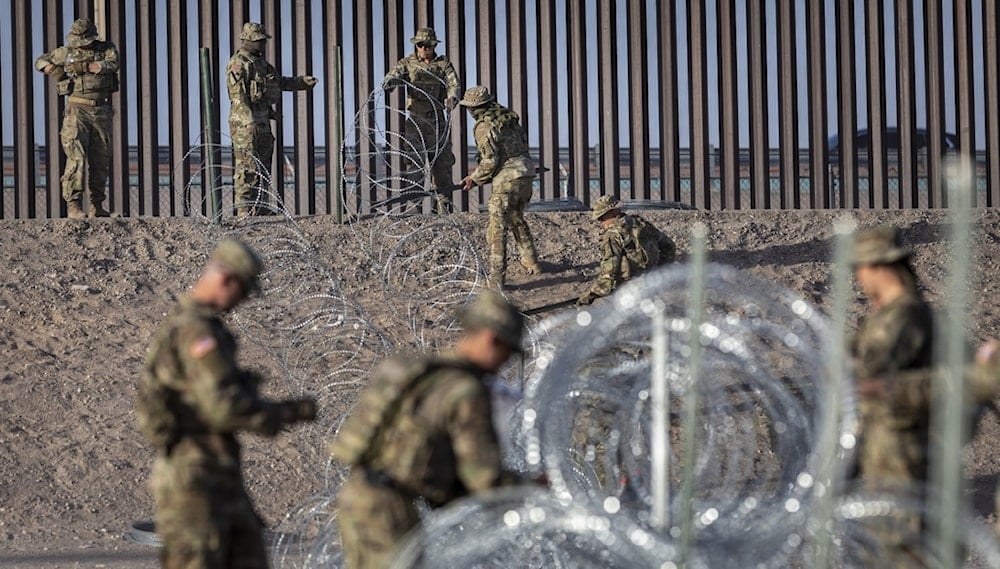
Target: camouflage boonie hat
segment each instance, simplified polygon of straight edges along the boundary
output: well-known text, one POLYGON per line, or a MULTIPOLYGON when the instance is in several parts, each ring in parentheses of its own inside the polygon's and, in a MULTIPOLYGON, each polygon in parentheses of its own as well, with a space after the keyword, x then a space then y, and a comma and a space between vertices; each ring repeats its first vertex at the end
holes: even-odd
POLYGON ((460 311, 458 317, 463 326, 468 330, 489 329, 496 333, 498 337, 515 351, 522 352, 521 341, 523 336, 524 316, 502 296, 495 291, 484 290, 475 300, 460 311))
POLYGON ((410 40, 411 44, 426 43, 436 46, 439 42, 433 29, 428 27, 420 28, 416 31, 414 36, 410 40))
POLYGON ((494 101, 494 98, 487 87, 480 85, 476 85, 466 91, 462 99, 459 103, 460 105, 473 108, 481 106, 494 101))
POLYGON ((98 33, 96 27, 90 19, 82 18, 73 22, 67 35, 67 44, 71 47, 81 47, 86 46, 94 42, 98 37, 98 33))
POLYGON ((210 261, 237 278, 248 295, 259 290, 258 276, 262 269, 262 262, 255 252, 244 243, 232 238, 227 238, 218 243, 211 256, 210 261))
POLYGON ((611 195, 605 195, 596 200, 593 206, 591 216, 593 220, 599 220, 604 215, 611 211, 621 208, 621 202, 611 195))
POLYGON ((243 26, 240 38, 241 40, 250 41, 258 41, 272 38, 269 34, 267 34, 264 27, 261 23, 253 22, 246 22, 243 26))
POLYGON ((891 264, 909 258, 912 253, 900 245, 897 232, 893 227, 884 226, 857 234, 854 245, 852 264, 856 266, 870 264, 882 265, 891 264))

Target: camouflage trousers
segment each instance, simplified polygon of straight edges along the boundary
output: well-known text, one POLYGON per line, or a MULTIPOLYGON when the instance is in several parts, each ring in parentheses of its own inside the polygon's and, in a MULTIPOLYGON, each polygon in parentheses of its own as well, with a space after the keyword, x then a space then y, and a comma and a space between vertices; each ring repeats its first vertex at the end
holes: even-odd
POLYGON ((363 468, 354 467, 347 481, 341 489, 337 499, 338 517, 345 569, 384 569, 388 567, 405 536, 419 524, 420 519, 412 499, 391 488, 370 483, 363 468))
POLYGON ((60 133, 61 142, 66 156, 66 164, 61 180, 62 195, 65 201, 80 203, 85 188, 89 189, 89 198, 92 204, 102 204, 106 197, 106 188, 110 167, 111 123, 113 112, 111 105, 100 105, 95 107, 67 101, 63 122, 60 133))
MULTIPOLYGON (((439 112, 423 113, 410 112, 404 127, 404 146, 403 151, 405 158, 404 171, 411 172, 420 171, 421 175, 413 174, 405 178, 406 189, 424 189, 423 170, 430 164, 431 189, 447 188, 453 184, 452 168, 455 162, 446 116, 439 112)), ((451 210, 451 196, 438 194, 437 199, 438 211, 451 210)))
POLYGON ((236 125, 230 124, 235 164, 233 177, 234 191, 234 206, 239 207, 253 207, 258 204, 266 204, 274 142, 274 138, 269 123, 255 123, 248 125, 236 125))
POLYGON ((156 522, 157 533, 163 544, 160 554, 161 567, 165 569, 225 569, 229 568, 266 569, 268 565, 261 523, 244 488, 240 473, 224 472, 192 464, 172 464, 169 459, 158 458, 154 466, 151 486, 157 507, 156 522))
POLYGON ((507 228, 512 232, 518 247, 521 264, 525 266, 537 266, 537 256, 531 233, 523 215, 524 208, 531 198, 533 176, 509 178, 503 170, 492 180, 492 193, 488 202, 488 223, 486 233, 486 239, 489 250, 489 275, 491 283, 502 287, 506 274, 507 228))

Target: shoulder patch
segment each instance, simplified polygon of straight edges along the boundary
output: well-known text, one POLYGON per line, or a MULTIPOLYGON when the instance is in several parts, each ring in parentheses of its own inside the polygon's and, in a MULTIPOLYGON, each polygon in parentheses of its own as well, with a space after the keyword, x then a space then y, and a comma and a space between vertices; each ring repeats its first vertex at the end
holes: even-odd
POLYGON ((189 352, 192 357, 200 358, 213 351, 217 348, 217 342, 215 338, 211 336, 203 336, 194 341, 189 348, 189 352))
POLYGON ((230 63, 228 67, 228 71, 232 73, 239 73, 243 70, 241 65, 238 61, 234 61, 230 63))

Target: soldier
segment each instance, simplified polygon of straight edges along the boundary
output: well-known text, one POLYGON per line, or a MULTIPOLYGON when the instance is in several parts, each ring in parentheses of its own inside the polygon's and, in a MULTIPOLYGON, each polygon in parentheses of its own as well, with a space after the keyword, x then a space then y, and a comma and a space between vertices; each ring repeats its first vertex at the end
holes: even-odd
POLYGON ((111 119, 114 113, 111 103, 111 95, 119 90, 118 66, 118 51, 113 43, 99 40, 96 28, 90 20, 85 18, 74 21, 67 36, 67 45, 58 47, 36 59, 36 69, 56 78, 58 93, 67 97, 60 137, 66 157, 65 169, 61 178, 62 195, 67 204, 67 214, 69 218, 107 217, 111 215, 103 206, 110 166, 111 119), (89 189, 90 209, 86 214, 81 204, 85 186, 89 189))
POLYGON ((636 215, 623 214, 620 202, 611 195, 600 196, 593 206, 591 217, 602 224, 602 257, 598 278, 588 291, 582 294, 577 301, 578 305, 589 305, 597 298, 609 295, 617 285, 649 269, 673 262, 675 258, 676 248, 672 240, 653 225, 636 215))
POLYGON ((226 239, 219 243, 190 295, 181 299, 177 309, 160 328, 150 348, 138 389, 137 414, 141 431, 156 447, 157 454, 150 483, 157 506, 156 527, 163 544, 160 555, 163 568, 266 568, 267 560, 261 523, 243 486, 237 432, 251 431, 273 438, 283 426, 316 418, 316 404, 312 398, 276 402, 261 398, 258 392, 259 374, 238 367, 236 341, 219 316, 232 309, 257 289, 261 264, 256 254, 240 241, 226 239))
POLYGON ((260 23, 250 22, 244 24, 240 38, 243 43, 227 64, 227 84, 231 105, 229 120, 235 159, 235 169, 233 177, 235 205, 240 216, 272 213, 266 205, 264 190, 268 177, 261 174, 262 169, 269 169, 273 153, 274 139, 269 122, 280 118, 273 105, 280 101, 282 91, 311 89, 317 82, 316 77, 310 75, 290 77, 280 76, 272 65, 263 58, 264 42, 271 37, 260 23))
MULTIPOLYGON (((400 60, 385 76, 381 87, 388 93, 401 84, 407 87, 406 108, 408 112, 403 134, 408 170, 421 169, 429 162, 433 189, 444 189, 453 185, 452 170, 455 160, 448 134, 449 116, 458 101, 459 94, 459 81, 454 67, 444 55, 436 55, 435 49, 439 42, 433 29, 420 27, 410 41, 415 47, 415 52, 400 60)), ((452 211, 451 199, 446 194, 437 194, 437 207, 440 212, 452 211)), ((412 182, 412 174, 408 179, 412 185, 423 185, 419 182, 412 182)))
POLYGON ((492 191, 488 204, 489 219, 485 238, 489 248, 489 285, 497 289, 505 285, 507 229, 511 229, 519 250, 521 264, 529 274, 538 274, 542 272, 529 228, 522 213, 531 196, 535 165, 528 152, 527 135, 516 113, 496 102, 493 96, 485 86, 476 86, 469 89, 460 102, 476 120, 474 132, 478 153, 478 164, 475 170, 461 181, 465 190, 492 181, 492 191))
POLYGON ((872 485, 903 487, 915 482, 925 482, 927 475, 926 447, 928 432, 928 418, 925 413, 906 414, 893 411, 886 395, 894 389, 894 378, 901 372, 929 369, 932 365, 933 347, 933 315, 918 289, 917 279, 908 261, 911 253, 899 245, 897 233, 893 228, 883 227, 860 233, 856 238, 853 261, 855 276, 860 288, 870 302, 873 312, 863 319, 850 345, 859 400, 861 439, 858 451, 858 474, 872 485))
POLYGON ((502 468, 497 435, 493 426, 490 396, 484 379, 497 372, 514 351, 520 351, 524 317, 498 294, 487 290, 459 314, 465 331, 453 349, 431 357, 391 359, 382 364, 330 448, 336 460, 354 466, 338 497, 338 518, 347 569, 386 568, 403 537, 420 522, 413 501, 420 496, 437 508, 465 495, 513 482, 514 476, 502 468))

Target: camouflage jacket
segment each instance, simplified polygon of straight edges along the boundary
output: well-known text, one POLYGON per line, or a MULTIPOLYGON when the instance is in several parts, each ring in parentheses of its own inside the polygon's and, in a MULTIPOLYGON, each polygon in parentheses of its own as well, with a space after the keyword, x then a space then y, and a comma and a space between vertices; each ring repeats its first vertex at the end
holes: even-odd
POLYGON ((278 404, 259 398, 257 375, 239 369, 236 362, 237 348, 235 339, 212 308, 185 297, 158 331, 151 345, 140 381, 136 407, 140 428, 162 456, 175 463, 186 463, 239 471, 239 445, 235 433, 246 430, 272 435, 276 433, 281 414, 278 404))
POLYGON ((277 70, 259 54, 255 54, 241 47, 231 58, 226 67, 227 87, 231 103, 230 118, 230 128, 255 124, 268 124, 270 120, 278 118, 272 106, 280 100, 282 91, 303 90, 309 88, 304 81, 304 76, 287 77, 278 75, 277 70))
POLYGON ((478 152, 478 164, 471 176, 476 185, 482 185, 497 177, 501 170, 505 171, 506 177, 510 179, 533 176, 534 164, 529 154, 527 134, 521 124, 517 113, 494 102, 493 106, 477 120, 473 130, 478 152))
POLYGON ((605 296, 611 293, 617 285, 651 268, 673 262, 675 258, 676 248, 674 242, 657 228, 638 216, 624 214, 604 231, 602 239, 602 257, 597 278, 591 289, 591 293, 596 296, 605 296))
POLYGON ((929 367, 932 363, 933 351, 933 315, 929 306, 915 294, 905 294, 885 305, 862 321, 850 344, 850 351, 854 358, 854 375, 860 378, 878 378, 900 371, 929 367))
POLYGON ((502 469, 498 438, 493 426, 491 401, 488 389, 484 383, 485 372, 453 351, 438 355, 425 367, 428 371, 411 382, 383 426, 363 467, 383 475, 409 494, 424 497, 433 505, 442 505, 461 496, 485 490, 511 481, 512 477, 502 469))
POLYGON ((59 83, 58 88, 60 94, 77 96, 90 99, 106 98, 119 89, 118 71, 119 67, 119 56, 117 48, 113 43, 105 41, 96 41, 89 46, 81 47, 60 46, 38 57, 35 62, 35 68, 42 72, 50 63, 62 69, 52 73, 59 83), (98 63, 102 67, 98 73, 87 71, 79 73, 65 70, 67 66, 76 62, 98 63))
POLYGON ((437 56, 429 62, 424 62, 415 54, 410 54, 398 62, 386 75, 383 81, 383 88, 392 89, 404 81, 408 84, 406 106, 411 113, 424 114, 441 112, 444 108, 445 100, 451 98, 457 102, 459 95, 459 79, 453 66, 444 55, 437 56))

